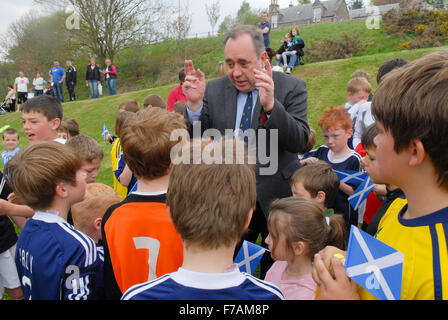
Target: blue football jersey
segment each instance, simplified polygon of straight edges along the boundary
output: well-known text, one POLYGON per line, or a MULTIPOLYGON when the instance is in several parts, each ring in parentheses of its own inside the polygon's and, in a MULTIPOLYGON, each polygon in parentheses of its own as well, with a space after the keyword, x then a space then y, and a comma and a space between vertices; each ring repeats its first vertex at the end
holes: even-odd
POLYGON ((193 272, 180 267, 177 272, 171 273, 149 282, 136 285, 128 289, 122 297, 122 300, 283 300, 284 297, 280 289, 272 283, 258 279, 249 274, 241 272, 237 269, 231 272, 213 274, 193 272))
POLYGON ((17 243, 15 260, 25 299, 42 300, 84 300, 97 298, 97 288, 100 277, 101 263, 95 242, 88 236, 75 229, 59 216, 50 212, 36 212, 32 219, 28 220, 20 235, 17 243))

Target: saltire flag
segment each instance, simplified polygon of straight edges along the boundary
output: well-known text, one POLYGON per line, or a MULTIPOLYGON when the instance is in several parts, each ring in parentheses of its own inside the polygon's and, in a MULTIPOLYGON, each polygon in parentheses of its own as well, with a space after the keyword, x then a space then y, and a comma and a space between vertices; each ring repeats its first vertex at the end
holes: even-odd
POLYGON ((401 296, 402 277, 404 256, 402 253, 389 246, 356 227, 352 225, 347 249, 347 253, 345 267, 347 275, 353 280, 380 300, 399 300, 401 296))
POLYGON ((357 188, 353 193, 353 194, 348 197, 348 200, 351 205, 355 210, 359 208, 359 207, 367 198, 369 194, 373 189, 375 185, 372 181, 371 181, 369 176, 367 176, 366 180, 363 181, 357 188))
POLYGON ((364 182, 365 180, 368 176, 365 172, 358 171, 344 170, 335 170, 339 178, 341 183, 351 183, 358 184, 364 182))
POLYGON ((253 274, 261 260, 264 254, 267 249, 245 240, 244 241, 234 261, 237 266, 241 272, 245 272, 253 275, 253 274))
POLYGON ((105 124, 104 123, 103 128, 102 135, 103 139, 106 139, 106 135, 109 134, 108 128, 107 128, 105 124))

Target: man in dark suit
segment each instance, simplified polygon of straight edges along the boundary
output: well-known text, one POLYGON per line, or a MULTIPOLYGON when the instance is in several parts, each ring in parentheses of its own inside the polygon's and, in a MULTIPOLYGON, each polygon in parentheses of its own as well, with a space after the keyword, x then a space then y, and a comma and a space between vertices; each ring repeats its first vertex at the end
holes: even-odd
MULTIPOLYGON (((261 232, 263 245, 268 234, 267 221, 270 203, 275 199, 292 196, 289 181, 295 170, 301 168, 296 154, 304 151, 308 141, 309 129, 307 118, 307 94, 305 82, 296 77, 272 71, 264 45, 262 32, 255 27, 242 25, 235 28, 227 34, 224 48, 227 76, 210 81, 206 86, 204 72, 194 69, 192 61, 185 61, 186 79, 183 86, 183 91, 188 100, 185 115, 188 128, 192 137, 193 126, 200 126, 202 132, 208 129, 216 129, 224 135, 228 129, 239 131, 254 130, 257 138, 257 147, 277 154, 267 154, 271 163, 264 163, 258 156, 256 169, 257 177, 257 206, 250 224, 248 233, 244 238, 254 243, 261 232), (266 145, 260 145, 260 135, 262 131, 267 132, 266 145), (268 175, 263 170, 270 166, 277 170, 268 175)), ((261 267, 262 278, 272 262, 268 254, 264 256, 261 267)))

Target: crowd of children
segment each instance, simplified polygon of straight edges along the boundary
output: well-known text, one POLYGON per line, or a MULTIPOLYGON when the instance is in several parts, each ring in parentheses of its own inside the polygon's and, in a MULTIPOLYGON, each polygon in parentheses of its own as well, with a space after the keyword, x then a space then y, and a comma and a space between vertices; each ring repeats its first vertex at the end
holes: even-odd
POLYGON ((401 299, 448 299, 447 209, 448 205, 447 111, 445 99, 448 80, 448 50, 441 50, 409 63, 401 59, 388 60, 378 70, 378 88, 373 95, 369 74, 359 69, 347 83, 347 104, 325 109, 318 120, 325 144, 314 149, 317 133, 312 128, 306 154, 298 155, 303 166, 292 175, 290 182, 292 196, 272 201, 267 222, 269 234, 265 241, 274 262, 263 280, 239 271, 233 260, 235 251, 250 223, 256 204, 255 167, 249 164, 247 154, 235 152, 245 146, 242 140, 225 138, 221 141, 202 141, 195 143, 172 139, 172 131, 186 128, 183 117, 185 101, 174 102, 173 112, 166 111, 166 103, 160 96, 150 95, 145 100, 143 110, 135 99, 121 103, 115 125, 115 136, 108 134, 103 137, 110 143, 114 183, 113 188, 95 181, 104 156, 102 148, 93 138, 81 134, 76 119, 63 119, 62 104, 53 96, 39 96, 27 101, 21 106, 23 130, 30 144, 21 150, 18 146, 20 133, 14 129, 4 130, 0 192, 0 293, 5 288, 10 299, 88 300, 95 299, 149 300, 162 299, 292 300, 333 299, 372 299, 371 295, 348 278, 340 259, 333 257, 337 253, 345 257, 350 226, 355 225, 404 254, 401 299), (376 186, 364 205, 355 209, 348 200, 358 185, 341 182, 335 170, 364 171, 376 186), (201 157, 195 164, 173 161, 172 147, 183 143, 182 151, 192 155, 212 150, 226 156, 226 164, 211 164, 201 157), (21 230, 18 238, 9 215, 21 230))

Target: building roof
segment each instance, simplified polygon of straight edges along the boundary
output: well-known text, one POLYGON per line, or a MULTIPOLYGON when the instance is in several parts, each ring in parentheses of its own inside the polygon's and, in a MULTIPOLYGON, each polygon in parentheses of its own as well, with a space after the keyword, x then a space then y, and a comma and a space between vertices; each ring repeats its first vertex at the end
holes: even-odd
POLYGON ((279 10, 279 23, 292 23, 298 21, 312 19, 313 17, 313 7, 318 6, 320 3, 324 9, 321 15, 322 18, 334 16, 337 9, 341 0, 335 0, 321 1, 317 0, 312 4, 305 4, 293 6, 289 6, 288 8, 284 8, 279 10))
MULTIPOLYGON (((375 6, 377 7, 379 11, 378 13, 382 15, 383 14, 393 9, 399 10, 401 8, 400 7, 399 3, 395 3, 391 4, 387 4, 385 5, 375 6)), ((366 17, 367 15, 367 8, 361 8, 359 9, 349 10, 349 17, 353 19, 353 18, 357 18, 366 17)), ((377 13, 371 9, 370 14, 373 15, 377 13)))

